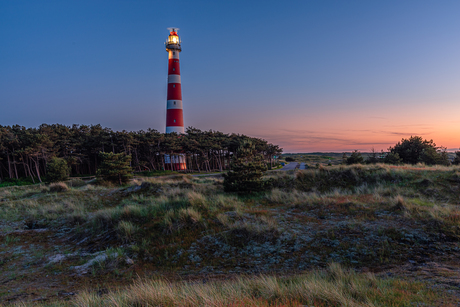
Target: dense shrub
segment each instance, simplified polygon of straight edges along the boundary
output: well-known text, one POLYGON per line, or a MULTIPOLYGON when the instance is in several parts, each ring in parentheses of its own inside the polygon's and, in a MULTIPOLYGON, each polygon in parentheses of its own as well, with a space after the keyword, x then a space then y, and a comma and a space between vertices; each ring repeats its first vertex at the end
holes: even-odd
POLYGON ((50 182, 55 182, 64 181, 68 179, 70 173, 70 169, 67 164, 67 163, 64 159, 56 157, 53 157, 47 164, 47 177, 50 182))
POLYGON ((440 164, 445 165, 449 165, 446 149, 442 147, 437 147, 433 140, 428 141, 419 136, 412 136, 408 139, 403 139, 394 146, 387 149, 394 155, 398 154, 401 159, 402 163, 412 164, 416 164, 421 162, 429 165, 440 164))

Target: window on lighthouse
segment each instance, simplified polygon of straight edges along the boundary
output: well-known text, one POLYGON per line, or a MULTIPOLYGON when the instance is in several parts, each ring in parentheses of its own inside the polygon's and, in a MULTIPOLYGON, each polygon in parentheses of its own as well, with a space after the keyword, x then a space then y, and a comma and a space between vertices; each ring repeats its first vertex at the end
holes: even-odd
POLYGON ((173 68, 173 71, 175 71, 175 68, 173 68))
POLYGON ((174 123, 176 123, 176 120, 174 118, 174 123))
POLYGON ((174 89, 175 88, 175 84, 173 84, 174 89))

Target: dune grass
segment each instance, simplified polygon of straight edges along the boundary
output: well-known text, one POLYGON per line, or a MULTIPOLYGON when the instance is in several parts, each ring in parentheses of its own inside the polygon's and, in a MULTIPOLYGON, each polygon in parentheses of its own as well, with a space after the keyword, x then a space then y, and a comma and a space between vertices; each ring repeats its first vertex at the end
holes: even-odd
MULTIPOLYGON (((369 306, 412 306, 420 304, 427 306, 437 305, 441 298, 438 293, 431 289, 424 283, 391 278, 380 278, 371 273, 359 273, 345 269, 339 265, 332 263, 324 270, 315 270, 305 274, 287 277, 260 275, 254 277, 244 276, 235 277, 230 280, 195 281, 171 282, 165 279, 139 279, 126 288, 111 291, 101 296, 95 290, 86 290, 81 292, 70 301, 54 302, 34 304, 19 302, 13 306, 69 306, 88 307, 111 306, 123 307, 138 306, 215 306, 313 306, 369 306)), ((445 301, 446 306, 453 306, 445 301)))
MULTIPOLYGON (((379 278, 371 273, 357 273, 351 270, 347 270, 336 264, 330 264, 326 270, 316 270, 305 274, 288 277, 280 277, 261 275, 253 277, 245 276, 236 277, 231 280, 216 280, 204 282, 200 280, 193 282, 171 282, 165 279, 136 280, 132 285, 124 289, 114 290, 102 296, 91 290, 82 291, 70 302, 62 302, 59 306, 69 306, 88 307, 111 306, 123 307, 136 306, 229 306, 354 306, 411 306, 421 303, 425 305, 434 305, 441 297, 423 283, 390 278, 379 278)), ((36 306, 58 306, 50 303, 36 306)), ((19 303, 15 306, 31 306, 24 303, 19 303)))

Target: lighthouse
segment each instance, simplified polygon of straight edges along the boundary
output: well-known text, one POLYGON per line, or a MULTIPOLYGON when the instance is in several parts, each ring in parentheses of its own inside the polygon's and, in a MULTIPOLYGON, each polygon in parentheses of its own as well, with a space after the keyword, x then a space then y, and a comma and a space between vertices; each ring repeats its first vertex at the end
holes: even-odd
POLYGON ((177 32, 180 28, 167 28, 170 30, 170 34, 165 44, 168 55, 169 62, 168 65, 168 75, 167 98, 166 130, 166 133, 170 133, 175 132, 182 135, 184 132, 183 112, 182 101, 181 80, 180 71, 179 54, 181 51, 181 42, 177 32))
MULTIPOLYGON (((170 31, 170 35, 165 43, 168 54, 168 74, 167 97, 166 129, 166 133, 171 133, 184 134, 183 110, 182 103, 181 78, 180 73, 179 54, 181 51, 181 42, 177 32, 180 28, 168 28, 170 31)), ((182 153, 171 155, 165 155, 165 165, 167 169, 174 170, 186 170, 187 168, 185 160, 185 155, 182 153)))

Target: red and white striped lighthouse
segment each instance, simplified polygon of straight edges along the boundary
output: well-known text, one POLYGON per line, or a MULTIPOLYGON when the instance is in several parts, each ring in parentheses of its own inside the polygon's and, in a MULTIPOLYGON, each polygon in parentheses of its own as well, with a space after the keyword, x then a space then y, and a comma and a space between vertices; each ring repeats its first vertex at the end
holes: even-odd
MULTIPOLYGON (((181 51, 181 42, 177 33, 178 28, 167 28, 170 30, 170 34, 166 43, 166 50, 169 56, 168 71, 167 107, 166 122, 166 133, 174 133, 182 134, 184 133, 183 110, 182 103, 181 80, 180 74, 179 55, 181 51)), ((185 155, 181 153, 170 155, 165 155, 165 165, 167 169, 174 170, 186 170, 187 168, 185 160, 185 155)))
POLYGON ((170 34, 166 43, 166 50, 169 54, 168 75, 167 104, 166 127, 166 133, 170 133, 175 132, 179 134, 184 133, 183 110, 182 103, 181 80, 180 74, 179 55, 181 51, 181 42, 177 33, 178 28, 167 28, 170 30, 170 34))

